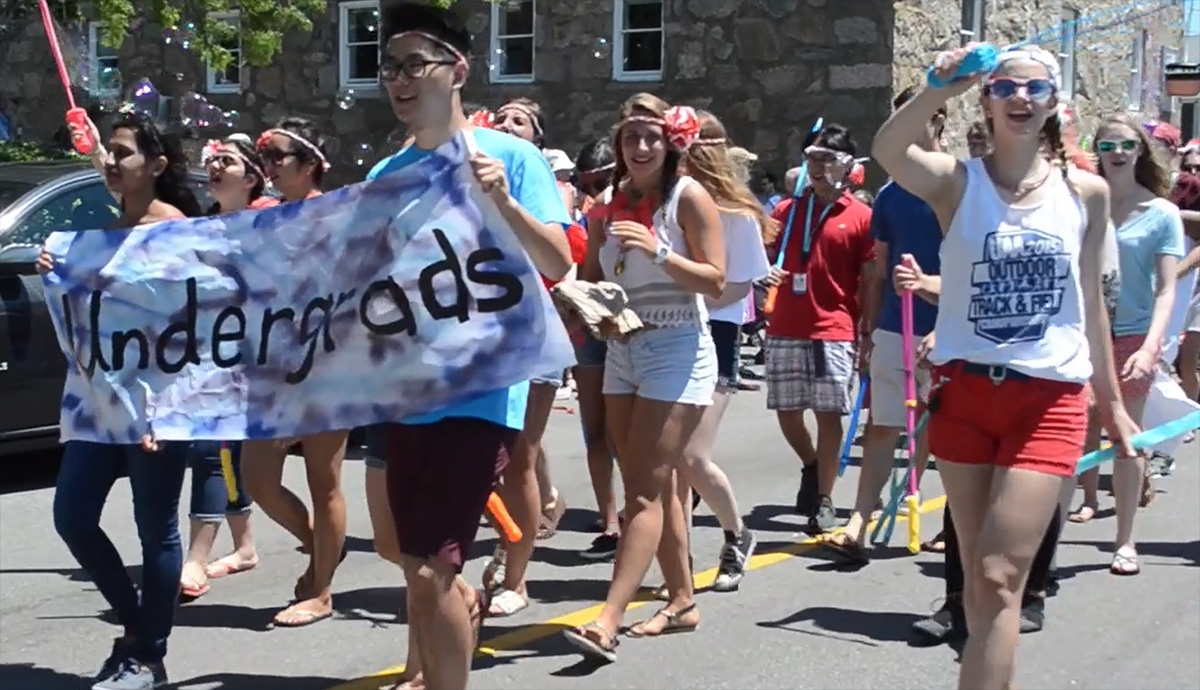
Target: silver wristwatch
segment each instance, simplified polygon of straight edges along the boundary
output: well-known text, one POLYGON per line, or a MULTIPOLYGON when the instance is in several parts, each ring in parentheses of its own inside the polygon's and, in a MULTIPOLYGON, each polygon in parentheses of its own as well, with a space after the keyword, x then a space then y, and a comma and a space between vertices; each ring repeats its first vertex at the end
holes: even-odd
POLYGON ((655 253, 653 260, 654 265, 662 265, 667 259, 670 253, 670 248, 667 244, 660 242, 655 253))

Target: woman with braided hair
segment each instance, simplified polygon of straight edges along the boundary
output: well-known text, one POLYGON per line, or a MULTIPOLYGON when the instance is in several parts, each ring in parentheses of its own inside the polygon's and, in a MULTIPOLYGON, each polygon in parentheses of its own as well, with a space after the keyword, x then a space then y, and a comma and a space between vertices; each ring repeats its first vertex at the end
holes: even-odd
POLYGON ((933 66, 947 86, 926 88, 896 112, 875 136, 873 155, 900 185, 929 203, 943 228, 942 281, 957 288, 940 295, 934 348, 928 359, 935 366, 928 437, 954 515, 965 578, 963 601, 969 637, 960 663, 959 689, 1010 690, 1014 677, 1021 597, 1035 554, 1055 511, 1062 483, 1073 475, 1082 450, 1088 415, 1085 387, 1090 381, 1099 416, 1118 450, 1119 463, 1136 456, 1130 441, 1139 428, 1125 409, 1117 379, 1101 280, 1109 201, 1107 186, 1096 176, 1068 164, 1058 111, 1061 71, 1055 56, 1028 44, 1003 50, 993 71, 974 78, 950 80, 977 44, 939 54, 933 66), (981 84, 980 102, 995 145, 989 154, 965 161, 918 146, 937 107, 981 84))

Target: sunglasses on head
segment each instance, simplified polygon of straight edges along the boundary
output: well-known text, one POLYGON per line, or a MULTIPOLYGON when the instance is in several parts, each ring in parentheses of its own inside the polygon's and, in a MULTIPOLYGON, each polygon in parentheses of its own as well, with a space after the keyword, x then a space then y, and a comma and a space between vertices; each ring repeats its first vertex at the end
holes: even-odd
POLYGON ((1013 98, 1023 89, 1030 100, 1037 102, 1045 101, 1052 97, 1056 91, 1055 83, 1045 79, 1032 79, 1023 81, 1007 78, 998 78, 990 81, 987 85, 987 92, 990 97, 1006 100, 1013 98))
POLYGON ((1096 142, 1096 150, 1103 153, 1110 153, 1119 150, 1125 152, 1135 152, 1140 146, 1140 142, 1135 139, 1125 139, 1121 140, 1102 140, 1096 142))
POLYGON ((1200 164, 1189 164, 1180 166, 1180 171, 1185 173, 1196 174, 1200 174, 1200 164))
POLYGON ((264 162, 275 164, 281 163, 289 157, 295 155, 296 151, 286 151, 270 147, 260 150, 260 155, 264 162))

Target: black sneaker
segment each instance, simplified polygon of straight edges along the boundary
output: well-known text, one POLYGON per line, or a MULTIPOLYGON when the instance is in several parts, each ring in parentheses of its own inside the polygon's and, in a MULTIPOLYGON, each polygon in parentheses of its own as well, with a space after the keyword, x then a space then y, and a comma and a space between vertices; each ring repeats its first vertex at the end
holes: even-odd
POLYGON ((122 665, 129 657, 132 647, 131 643, 125 638, 115 638, 109 657, 103 663, 100 669, 93 678, 93 682, 99 683, 110 678, 120 670, 122 665))
POLYGON ((914 622, 911 627, 912 631, 918 634, 923 641, 931 643, 938 643, 967 638, 967 628, 965 620, 965 614, 959 601, 955 598, 948 598, 941 608, 928 617, 914 622))
POLYGON ((826 496, 819 496, 817 509, 809 520, 809 526, 811 534, 823 534, 835 530, 838 526, 838 520, 835 508, 830 497, 826 496))
POLYGON ((598 561, 610 559, 614 556, 618 548, 619 538, 618 534, 601 534, 594 539, 591 545, 580 553, 581 557, 588 560, 594 560, 598 561))
POLYGON ((796 499, 795 512, 801 516, 812 517, 819 507, 820 502, 817 471, 817 467, 805 465, 802 470, 802 475, 796 499))
POLYGON ((93 685, 91 690, 150 690, 166 686, 168 679, 164 666, 160 664, 145 664, 136 660, 131 659, 121 662, 119 669, 112 676, 93 685))
POLYGON ((1021 634, 1038 632, 1043 629, 1045 617, 1045 600, 1043 596, 1034 594, 1025 596, 1020 615, 1019 629, 1021 634))
POLYGON ((747 562, 752 557, 756 547, 756 537, 748 528, 744 528, 734 540, 725 542, 721 550, 717 575, 712 586, 713 591, 726 592, 737 591, 744 575, 747 562))

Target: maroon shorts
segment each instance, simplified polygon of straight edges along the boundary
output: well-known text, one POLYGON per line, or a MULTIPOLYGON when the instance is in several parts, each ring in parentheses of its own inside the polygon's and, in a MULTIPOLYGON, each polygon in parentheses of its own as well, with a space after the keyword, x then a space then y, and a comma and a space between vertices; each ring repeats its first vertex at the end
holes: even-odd
POLYGON ((931 416, 928 429, 930 453, 940 460, 965 464, 984 464, 1028 470, 1065 477, 1072 476, 1081 455, 1088 423, 1086 393, 1084 384, 1048 380, 1015 374, 994 383, 982 365, 952 362, 934 369, 936 409, 931 416))
POLYGON ((477 533, 488 500, 509 460, 513 446, 520 432, 491 422, 472 418, 448 418, 427 424, 394 424, 389 426, 385 451, 387 486, 400 552, 405 555, 422 559, 438 558, 461 572, 477 533))

